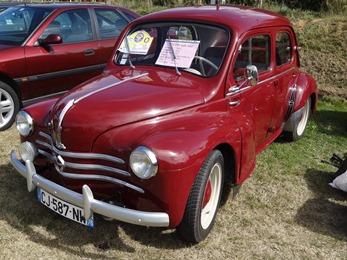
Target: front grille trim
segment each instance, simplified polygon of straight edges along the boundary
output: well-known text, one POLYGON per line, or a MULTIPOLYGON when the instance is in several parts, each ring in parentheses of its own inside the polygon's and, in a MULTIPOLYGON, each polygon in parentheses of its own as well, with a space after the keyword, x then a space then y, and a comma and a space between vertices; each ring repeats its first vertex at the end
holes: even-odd
POLYGON ((107 165, 86 163, 86 164, 81 163, 77 163, 67 162, 66 158, 80 159, 95 160, 101 160, 121 164, 125 164, 124 160, 120 159, 120 158, 104 154, 92 153, 78 153, 72 152, 62 151, 58 149, 54 146, 53 140, 50 135, 41 131, 38 134, 46 140, 41 140, 37 139, 35 142, 39 145, 49 150, 38 149, 38 153, 48 158, 49 161, 54 164, 56 171, 61 175, 66 178, 82 180, 92 180, 109 182, 129 188, 140 193, 144 193, 143 189, 139 187, 127 182, 114 177, 98 174, 83 174, 68 172, 64 171, 65 168, 80 170, 93 171, 104 171, 122 175, 123 176, 129 177, 132 175, 127 171, 123 170, 113 167, 107 165), (57 157, 61 157, 64 161, 63 166, 58 164, 57 157))

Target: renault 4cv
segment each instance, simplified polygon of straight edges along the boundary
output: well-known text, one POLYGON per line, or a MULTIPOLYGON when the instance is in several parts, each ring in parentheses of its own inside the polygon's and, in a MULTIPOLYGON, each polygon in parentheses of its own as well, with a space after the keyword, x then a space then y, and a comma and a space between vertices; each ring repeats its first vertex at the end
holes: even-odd
POLYGON ((224 189, 231 191, 236 190, 250 175, 256 164, 256 156, 280 135, 292 141, 303 138, 310 114, 316 110, 317 88, 314 78, 299 69, 299 48, 292 25, 286 18, 271 12, 255 8, 225 5, 212 5, 169 9, 144 16, 130 23, 119 37, 112 56, 102 74, 77 86, 60 98, 52 99, 22 109, 15 120, 21 137, 19 148, 10 155, 13 166, 27 181, 28 191, 36 190, 39 201, 57 213, 83 224, 94 226, 94 214, 142 226, 177 228, 183 239, 195 243, 205 240, 213 227, 224 189))

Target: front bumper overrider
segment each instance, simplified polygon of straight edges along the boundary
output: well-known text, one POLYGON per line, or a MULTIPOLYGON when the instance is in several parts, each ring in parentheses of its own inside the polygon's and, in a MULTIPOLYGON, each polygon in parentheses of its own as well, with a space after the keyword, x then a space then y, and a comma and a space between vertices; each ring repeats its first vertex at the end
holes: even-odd
POLYGON ((82 208, 84 209, 84 218, 89 219, 93 213, 96 213, 106 217, 129 223, 143 226, 160 227, 169 227, 169 214, 162 212, 146 212, 125 208, 94 199, 93 193, 88 185, 84 185, 82 189, 82 194, 75 192, 53 182, 37 174, 35 167, 32 161, 28 160, 27 159, 24 165, 16 156, 14 151, 12 149, 10 156, 11 163, 14 167, 27 181, 27 187, 29 192, 33 192, 37 186, 52 194, 60 199, 82 208))

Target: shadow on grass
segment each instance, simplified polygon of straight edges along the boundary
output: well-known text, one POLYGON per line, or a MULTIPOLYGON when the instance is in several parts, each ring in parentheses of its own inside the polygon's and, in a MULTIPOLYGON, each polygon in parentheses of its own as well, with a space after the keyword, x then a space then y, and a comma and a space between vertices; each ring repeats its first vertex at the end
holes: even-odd
POLYGON ((347 135, 347 112, 340 111, 324 110, 320 110, 318 111, 312 115, 311 120, 313 120, 317 126, 318 131, 325 134, 329 135, 336 136, 340 135, 345 136, 347 135))
MULTIPOLYGON (((29 193, 26 188, 26 180, 17 173, 10 164, 5 165, 0 165, 0 204, 2 208, 2 214, 0 214, 0 230, 2 221, 6 223, 13 228, 13 233, 20 232, 33 242, 49 248, 54 248, 76 256, 94 259, 101 259, 115 258, 109 256, 111 251, 132 253, 136 253, 136 248, 131 245, 132 241, 126 239, 129 237, 147 246, 170 249, 178 249, 189 246, 180 239, 176 231, 168 229, 158 228, 150 228, 138 226, 116 221, 107 221, 95 214, 95 228, 91 229, 82 225, 67 219, 55 213, 37 201, 36 192, 29 193)), ((6 234, 1 234, 0 240, 7 241, 6 234)))
POLYGON ((298 224, 303 226, 317 233, 333 237, 340 240, 347 241, 347 206, 341 204, 347 200, 347 193, 340 190, 335 189, 328 185, 337 175, 333 173, 329 173, 313 169, 309 169, 305 175, 305 179, 310 190, 314 191, 315 197, 305 202, 296 215, 295 220, 298 224))

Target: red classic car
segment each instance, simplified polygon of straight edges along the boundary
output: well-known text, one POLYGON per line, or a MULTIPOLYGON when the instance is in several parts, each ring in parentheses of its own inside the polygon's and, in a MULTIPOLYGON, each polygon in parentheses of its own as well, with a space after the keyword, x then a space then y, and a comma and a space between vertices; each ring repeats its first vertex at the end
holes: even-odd
POLYGON ((237 189, 253 171, 256 163, 256 155, 283 133, 286 138, 293 141, 300 139, 304 134, 310 113, 315 111, 317 99, 317 87, 313 78, 299 69, 299 49, 291 23, 280 15, 260 9, 237 6, 213 5, 170 9, 142 17, 129 24, 117 41, 113 55, 102 74, 74 88, 59 99, 53 99, 27 107, 19 112, 16 122, 21 136, 19 151, 21 159, 17 159, 15 152, 11 152, 11 162, 20 174, 26 178, 29 192, 37 189, 38 200, 57 213, 83 224, 93 226, 93 212, 109 218, 144 226, 177 227, 183 238, 194 243, 201 241, 210 233, 215 219, 223 188, 237 189))
POLYGON ((12 125, 16 115, 21 107, 55 95, 59 95, 86 80, 101 73, 111 55, 115 42, 121 31, 129 22, 140 16, 136 13, 125 8, 110 5, 94 4, 31 4, 5 3, 0 5, 0 33, 0 131, 7 129, 12 125))

